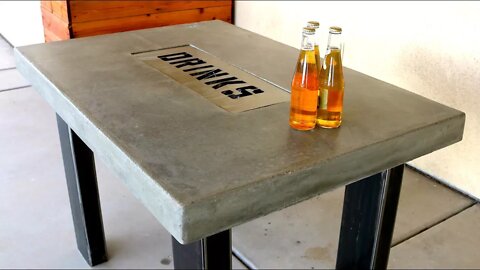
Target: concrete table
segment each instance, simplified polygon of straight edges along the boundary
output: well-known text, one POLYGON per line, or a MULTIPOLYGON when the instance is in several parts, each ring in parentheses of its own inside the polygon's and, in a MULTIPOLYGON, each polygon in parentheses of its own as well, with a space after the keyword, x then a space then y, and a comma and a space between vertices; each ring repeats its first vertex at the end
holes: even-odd
POLYGON ((15 52, 18 68, 57 113, 58 124, 78 247, 90 264, 94 265, 106 261, 106 249, 93 158, 94 154, 122 179, 131 191, 172 235, 175 268, 231 268, 231 228, 235 226, 341 186, 346 186, 337 268, 386 268, 404 163, 461 140, 465 121, 464 113, 352 70, 345 69, 346 84, 345 119, 342 127, 334 130, 317 129, 309 132, 301 132, 290 129, 288 124, 289 110, 288 91, 298 54, 298 50, 220 21, 200 23, 142 30, 17 48, 15 52))

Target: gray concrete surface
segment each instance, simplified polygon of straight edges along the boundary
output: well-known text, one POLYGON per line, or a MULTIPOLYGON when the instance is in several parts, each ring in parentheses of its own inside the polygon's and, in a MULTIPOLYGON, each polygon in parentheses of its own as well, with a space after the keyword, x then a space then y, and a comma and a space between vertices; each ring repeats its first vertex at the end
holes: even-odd
MULTIPOLYGON (((54 112, 32 87, 0 93, 0 254, 0 269, 14 269, 18 268, 35 269, 79 269, 90 268, 76 247, 75 238, 68 197, 54 112)), ((173 269, 170 235, 139 201, 135 199, 118 178, 109 171, 102 163, 97 161, 97 171, 106 237, 109 261, 94 268, 119 269, 173 269)), ((246 269, 239 261, 233 258, 235 269, 246 269)))
MULTIPOLYGON (((0 130, 10 132, 0 132, 0 163, 2 167, 0 173, 0 214, 3 218, 0 223, 0 268, 89 268, 76 248, 60 152, 54 113, 33 89, 28 88, 0 93, 0 130)), ((343 190, 339 189, 233 229, 234 247, 260 268, 268 267, 283 268, 332 267, 335 258, 343 190)), ((171 260, 170 241, 168 234, 148 212, 101 162, 97 162, 99 185, 110 261, 95 268, 171 268, 171 264, 165 265, 160 262, 171 260)), ((441 186, 407 170, 402 191, 396 230, 411 232, 412 228, 404 230, 404 226, 413 225, 406 222, 413 214, 412 224, 428 217, 437 223, 444 211, 453 211, 452 207, 462 207, 471 200, 446 190, 441 186)), ((437 255, 433 253, 416 258, 410 264, 419 268, 433 268, 434 261, 427 258, 437 255)), ((412 254, 406 251, 398 255, 392 251, 393 265, 398 265, 403 258, 411 258, 412 254)), ((450 250, 451 256, 444 255, 444 260, 462 255, 450 250)), ((448 239, 443 239, 443 248, 449 248, 448 239)), ((456 268, 453 260, 446 268, 456 268)), ((476 236, 463 228, 459 231, 476 236)), ((237 269, 242 267, 238 261, 234 260, 237 269)))
MULTIPOLYGON (((317 269, 333 269, 335 266, 343 201, 344 187, 335 190, 277 212, 236 227, 233 234, 236 251, 248 262, 257 269, 309 269, 313 267, 317 269)), ((472 205, 473 201, 409 169, 405 169, 404 177, 392 245, 394 245, 424 230, 472 205)))
POLYGON ((293 66, 298 54, 297 50, 219 21, 135 31, 19 48, 16 52, 18 68, 73 129, 94 151, 127 185, 169 232, 181 242, 189 242, 301 201, 360 178, 418 157, 461 140, 464 122, 463 113, 349 69, 345 70, 346 81, 345 122, 341 129, 333 130, 316 130, 312 132, 295 132, 288 127, 288 102, 237 114, 224 112, 192 91, 132 57, 131 53, 190 43, 236 66, 285 88, 289 85, 293 66))
MULTIPOLYGON (((1 269, 36 268, 54 269, 61 268, 89 268, 76 248, 63 171, 54 113, 44 100, 30 88, 0 92, 0 173, 0 264, 1 269)), ((480 268, 480 260, 475 252, 478 241, 478 205, 443 222, 444 217, 451 214, 471 201, 407 169, 400 199, 400 206, 394 238, 398 240, 405 236, 413 238, 394 247, 389 267, 402 268, 480 268), (418 235, 419 229, 427 229, 431 222, 440 223, 418 235)), ((280 269, 300 265, 305 269, 309 265, 332 265, 336 242, 331 240, 338 237, 339 216, 343 191, 339 189, 233 229, 234 248, 242 252, 245 258, 255 259, 255 265, 278 265, 280 269), (299 263, 295 263, 295 254, 302 256, 299 263), (314 223, 322 220, 322 227, 314 223)), ((155 268, 168 269, 172 268, 169 235, 152 216, 102 163, 97 161, 99 186, 110 260, 94 268, 155 268)), ((234 268, 244 269, 240 262, 234 258, 234 268)))
POLYGON ((418 235, 397 246, 392 249, 389 264, 389 268, 394 269, 480 269, 480 251, 479 253, 480 233, 479 227, 480 221, 480 205, 477 204, 462 212, 418 235))

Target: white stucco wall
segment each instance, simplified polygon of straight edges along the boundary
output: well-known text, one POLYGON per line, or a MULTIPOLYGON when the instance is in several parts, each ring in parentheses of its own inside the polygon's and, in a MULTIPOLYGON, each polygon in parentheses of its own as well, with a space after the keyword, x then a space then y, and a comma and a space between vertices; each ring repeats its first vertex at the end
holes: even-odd
POLYGON ((480 74, 480 2, 343 2, 339 2, 235 1, 235 22, 238 26, 292 46, 299 48, 301 28, 308 20, 318 20, 321 24, 322 41, 321 48, 323 52, 326 47, 328 26, 335 25, 343 27, 345 44, 344 64, 348 67, 419 94, 444 104, 466 112, 467 116, 464 138, 462 142, 413 161, 410 164, 471 195, 480 198, 480 74))
POLYGON ((44 43, 44 36, 40 5, 40 1, 0 1, 0 33, 11 43, 15 46, 19 46, 40 43, 44 43))

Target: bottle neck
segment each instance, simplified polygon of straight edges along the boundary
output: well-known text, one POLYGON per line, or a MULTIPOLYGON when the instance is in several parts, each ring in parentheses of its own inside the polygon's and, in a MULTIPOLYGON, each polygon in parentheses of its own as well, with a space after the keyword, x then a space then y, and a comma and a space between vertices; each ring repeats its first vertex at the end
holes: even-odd
POLYGON ((319 29, 317 28, 314 35, 313 36, 314 44, 318 46, 320 45, 320 35, 318 31, 319 29))
POLYGON ((302 34, 301 50, 309 51, 314 50, 315 41, 315 37, 314 34, 302 34))
POLYGON ((327 47, 327 51, 329 51, 333 49, 337 49, 343 52, 343 44, 341 36, 341 34, 337 33, 329 33, 328 43, 327 47))

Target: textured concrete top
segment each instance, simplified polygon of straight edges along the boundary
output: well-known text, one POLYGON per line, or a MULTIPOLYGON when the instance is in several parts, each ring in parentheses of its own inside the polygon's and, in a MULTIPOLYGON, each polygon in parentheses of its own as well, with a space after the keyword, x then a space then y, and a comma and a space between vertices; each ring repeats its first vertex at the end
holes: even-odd
POLYGON ((18 68, 55 110, 101 159, 124 180, 129 188, 176 239, 184 244, 231 227, 421 156, 461 140, 465 118, 464 113, 352 70, 344 69, 346 78, 344 121, 341 128, 332 130, 318 129, 308 132, 293 131, 288 125, 289 103, 284 102, 265 107, 238 113, 225 111, 190 89, 132 56, 131 53, 191 44, 235 66, 288 90, 299 50, 219 21, 199 23, 143 30, 22 47, 15 50, 18 68))

